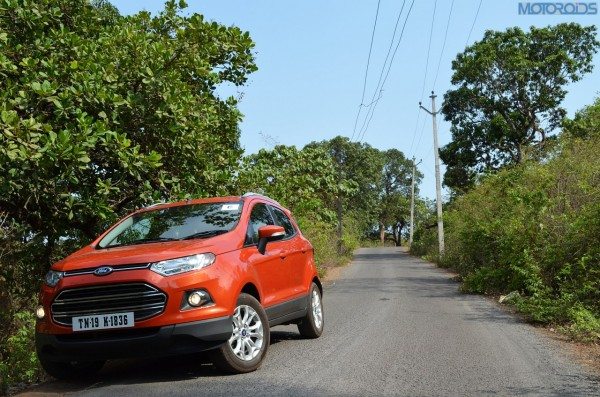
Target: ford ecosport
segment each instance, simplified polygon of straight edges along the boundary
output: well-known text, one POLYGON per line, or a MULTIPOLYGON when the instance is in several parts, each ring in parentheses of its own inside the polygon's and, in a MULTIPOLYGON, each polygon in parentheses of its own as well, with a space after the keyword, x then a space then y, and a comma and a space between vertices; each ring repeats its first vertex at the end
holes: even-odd
POLYGON ((280 324, 297 324, 300 334, 309 338, 319 337, 323 330, 322 287, 318 277, 311 244, 302 234, 289 211, 273 200, 257 194, 247 194, 243 196, 191 200, 148 207, 137 211, 121 220, 90 244, 53 265, 47 275, 41 292, 40 305, 37 309, 36 348, 41 364, 48 373, 57 378, 75 378, 96 373, 108 359, 173 355, 209 351, 215 365, 222 370, 237 373, 253 371, 259 366, 267 351, 270 340, 270 327, 280 324))

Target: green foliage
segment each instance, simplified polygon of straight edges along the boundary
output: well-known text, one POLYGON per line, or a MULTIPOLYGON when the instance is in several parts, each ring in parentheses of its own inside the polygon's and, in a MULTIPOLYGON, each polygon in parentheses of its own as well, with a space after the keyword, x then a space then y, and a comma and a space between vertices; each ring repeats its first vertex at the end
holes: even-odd
POLYGON ((306 214, 313 214, 316 221, 332 222, 335 216, 334 212, 330 210, 332 198, 337 196, 339 189, 335 176, 334 162, 322 148, 307 147, 301 150, 293 146, 278 145, 272 150, 261 149, 258 153, 247 156, 243 159, 237 181, 239 193, 250 191, 256 191, 277 199, 280 203, 299 215, 306 214))
POLYGON ((342 253, 339 255, 335 242, 337 239, 337 229, 334 224, 321 221, 316 221, 309 215, 305 216, 300 216, 296 218, 304 236, 309 239, 314 248, 315 256, 315 260, 321 276, 325 276, 327 268, 345 265, 351 258, 353 252, 359 245, 357 233, 350 232, 345 234, 342 240, 342 253))
POLYGON ((31 311, 25 311, 21 312, 17 312, 12 319, 14 331, 9 334, 8 338, 0 343, 0 393, 7 393, 9 386, 21 382, 25 382, 30 383, 40 379, 43 373, 40 366, 35 353, 34 336, 35 318, 31 311))
POLYGON ((236 28, 205 21, 201 15, 182 16, 174 0, 167 2, 164 11, 153 17, 146 12, 123 18, 107 3, 99 2, 94 6, 83 0, 26 2, 22 0, 1 0, 0 5, 0 158, 0 211, 7 213, 10 220, 26 228, 27 236, 40 236, 43 247, 36 261, 43 268, 49 266, 58 238, 71 237, 90 239, 117 217, 146 202, 174 197, 210 195, 227 192, 240 156, 238 123, 241 117, 234 98, 221 99, 214 91, 222 83, 242 85, 248 74, 256 69, 251 51, 253 44, 248 34, 236 28))
MULTIPOLYGON (((348 261, 361 239, 372 232, 377 224, 394 230, 394 239, 399 243, 399 236, 408 221, 410 185, 412 177, 412 163, 400 152, 394 149, 383 152, 362 143, 350 142, 348 138, 339 136, 328 141, 310 143, 300 150, 295 147, 279 145, 270 150, 263 149, 244 158, 237 177, 238 193, 257 191, 274 198, 293 212, 304 233, 315 246, 316 260, 320 267, 335 266, 348 261)), ((423 175, 417 171, 416 179, 417 185, 423 175)))
POLYGON ((561 135, 557 145, 545 160, 540 162, 531 161, 502 171, 486 178, 469 192, 455 199, 445 213, 446 239, 446 253, 442 261, 460 273, 464 281, 463 290, 467 292, 486 293, 520 292, 513 304, 534 322, 561 324, 563 329, 574 337, 598 341, 600 336, 600 163, 597 158, 600 147, 600 137, 594 129, 598 122, 598 114, 589 107, 566 125, 579 128, 579 133, 561 135))
POLYGON ((573 119, 565 119, 563 122, 563 133, 569 134, 572 137, 585 139, 591 136, 596 136, 600 135, 600 98, 597 98, 594 103, 577 112, 573 119))
MULTIPOLYGON (((381 152, 365 143, 351 142, 348 137, 337 136, 330 140, 310 143, 306 148, 320 148, 326 151, 328 157, 332 159, 335 171, 334 175, 338 190, 338 195, 330 197, 330 206, 336 213, 337 222, 343 224, 343 219, 348 218, 347 213, 352 212, 351 217, 359 222, 358 227, 362 229, 369 228, 373 223, 373 218, 376 217, 380 190, 380 185, 379 181, 383 165, 381 152)), ((343 239, 343 227, 342 236, 338 235, 338 240, 343 239)))
POLYGON ((360 230, 351 217, 345 217, 344 221, 347 225, 350 232, 344 235, 340 244, 341 252, 338 252, 337 246, 334 242, 338 239, 336 226, 335 199, 345 187, 353 185, 354 181, 339 181, 334 161, 326 149, 318 145, 309 145, 299 151, 296 147, 280 145, 271 150, 262 149, 257 153, 244 157, 237 180, 239 193, 247 191, 257 191, 274 198, 292 211, 303 233, 311 242, 315 249, 315 259, 322 272, 327 267, 340 265, 348 261, 357 245, 360 230))
MULTIPOLYGON (((391 228, 393 237, 396 245, 400 245, 402 231, 410 220, 410 200, 412 176, 413 162, 405 157, 404 154, 396 149, 390 149, 381 153, 383 165, 381 173, 380 191, 377 215, 380 229, 380 236, 386 229, 391 228)), ((417 170, 415 174, 415 195, 418 195, 418 185, 424 175, 417 170)))
POLYGON ((30 301, 49 265, 87 243, 116 218, 152 201, 194 196, 225 194, 231 191, 241 155, 238 124, 242 116, 237 107, 237 98, 221 98, 216 91, 223 85, 241 86, 255 69, 252 40, 247 32, 207 21, 199 14, 183 15, 184 1, 167 1, 163 11, 154 16, 146 12, 124 17, 105 0, 0 0, 0 320, 3 383, 34 379, 37 368, 31 360, 32 324, 19 312, 32 310, 30 301))
POLYGON ((583 75, 592 71, 592 58, 600 44, 595 38, 596 26, 583 27, 574 23, 563 23, 558 25, 541 28, 532 27, 528 33, 518 28, 510 28, 503 32, 487 31, 481 41, 475 43, 458 56, 452 64, 453 71, 452 82, 456 87, 445 94, 442 110, 446 120, 451 122, 452 141, 440 150, 440 156, 447 166, 444 183, 459 193, 471 188, 479 174, 497 170, 507 164, 521 163, 526 157, 527 150, 536 143, 541 146, 548 137, 561 123, 566 113, 560 105, 566 94, 565 84, 580 80, 583 75))

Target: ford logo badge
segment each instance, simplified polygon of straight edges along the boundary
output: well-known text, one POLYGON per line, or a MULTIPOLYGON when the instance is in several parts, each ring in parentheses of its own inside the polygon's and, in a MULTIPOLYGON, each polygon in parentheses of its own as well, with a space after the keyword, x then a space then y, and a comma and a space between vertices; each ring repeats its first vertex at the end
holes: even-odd
POLYGON ((109 266, 102 266, 104 267, 100 267, 94 270, 94 275, 99 276, 104 276, 109 274, 113 272, 113 268, 109 266))

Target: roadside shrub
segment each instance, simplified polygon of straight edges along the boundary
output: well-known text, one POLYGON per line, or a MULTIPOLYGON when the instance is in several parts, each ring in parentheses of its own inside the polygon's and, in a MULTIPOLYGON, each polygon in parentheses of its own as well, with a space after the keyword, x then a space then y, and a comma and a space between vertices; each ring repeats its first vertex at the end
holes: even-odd
POLYGON ((571 335, 572 337, 586 341, 592 341, 600 339, 600 321, 599 317, 586 308, 579 304, 568 310, 569 320, 569 325, 564 328, 564 331, 571 335))
POLYGON ((413 239, 413 243, 410 248, 410 252, 414 255, 421 257, 425 257, 429 259, 437 258, 437 244, 438 240, 437 233, 437 229, 433 228, 417 228, 414 233, 413 239))
POLYGON ((24 382, 29 383, 39 380, 44 375, 42 371, 35 353, 34 337, 35 323, 35 318, 32 311, 20 311, 14 315, 12 322, 14 330, 2 344, 0 347, 0 391, 6 395, 9 386, 24 382))
MULTIPOLYGON (((455 199, 445 210, 446 253, 440 264, 452 267, 464 280, 463 291, 477 293, 505 293, 516 291, 521 296, 512 303, 533 322, 559 324, 563 330, 573 337, 588 340, 600 340, 599 326, 600 322, 600 162, 597 158, 600 148, 600 135, 590 134, 583 139, 568 135, 560 138, 553 152, 543 161, 533 161, 507 169, 486 177, 469 192, 455 199)), ((411 251, 419 256, 437 252, 435 233, 419 230, 411 251)))
POLYGON ((337 250, 337 241, 338 241, 336 225, 322 221, 315 220, 305 216, 298 216, 297 220, 302 231, 305 237, 309 239, 315 250, 315 260, 321 277, 326 273, 326 268, 331 267, 340 266, 346 263, 351 259, 353 251, 359 246, 359 237, 357 231, 351 227, 353 221, 348 219, 345 223, 345 229, 341 243, 341 256, 337 250))

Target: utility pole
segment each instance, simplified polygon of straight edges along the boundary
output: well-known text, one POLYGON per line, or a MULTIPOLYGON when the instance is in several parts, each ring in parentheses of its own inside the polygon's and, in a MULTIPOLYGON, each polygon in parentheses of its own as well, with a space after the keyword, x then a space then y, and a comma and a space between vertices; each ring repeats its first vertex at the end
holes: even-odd
POLYGON ((411 191, 411 200, 410 229, 409 246, 412 246, 413 241, 414 229, 414 206, 415 198, 414 200, 415 192, 415 184, 416 166, 421 163, 422 160, 419 161, 419 163, 415 163, 415 158, 414 155, 412 160, 413 168, 412 172, 411 191))
POLYGON ((434 145, 435 167, 436 191, 438 233, 439 250, 439 257, 443 256, 444 252, 444 238, 443 217, 442 210, 441 187, 439 160, 439 153, 438 138, 436 116, 438 113, 435 106, 435 100, 436 96, 432 90, 430 98, 432 102, 432 110, 430 111, 422 106, 421 102, 419 102, 420 108, 424 110, 432 116, 433 124, 433 135, 434 145))

